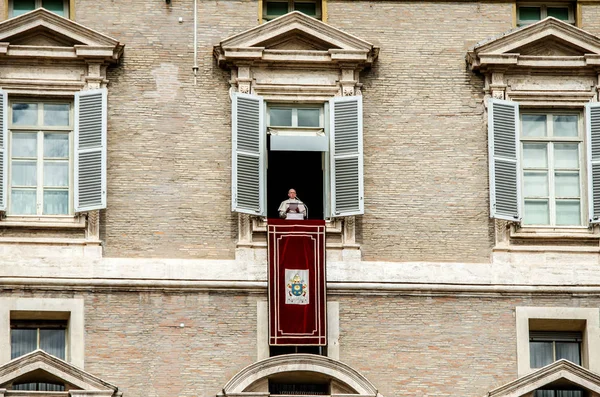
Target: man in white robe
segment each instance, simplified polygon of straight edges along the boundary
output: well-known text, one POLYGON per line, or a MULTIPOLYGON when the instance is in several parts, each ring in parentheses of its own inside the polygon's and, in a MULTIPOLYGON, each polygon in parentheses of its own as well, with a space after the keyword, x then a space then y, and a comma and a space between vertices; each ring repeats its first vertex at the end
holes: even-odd
POLYGON ((306 207, 302 201, 297 198, 295 189, 291 188, 288 192, 289 199, 282 201, 278 209, 280 218, 286 218, 288 212, 292 212, 301 213, 306 220, 307 215, 307 211, 306 207))

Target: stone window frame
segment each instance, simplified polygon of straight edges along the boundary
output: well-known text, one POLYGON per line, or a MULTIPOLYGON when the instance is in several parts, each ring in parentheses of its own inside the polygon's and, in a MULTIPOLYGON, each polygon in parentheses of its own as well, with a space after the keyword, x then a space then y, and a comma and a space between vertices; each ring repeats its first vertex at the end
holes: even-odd
MULTIPOLYGON (((70 19, 74 19, 74 6, 75 0, 63 0, 63 5, 65 13, 64 17, 70 19)), ((5 16, 7 19, 13 17, 12 12, 14 5, 14 0, 4 0, 5 10, 5 16)), ((41 8, 41 4, 42 0, 36 0, 36 4, 35 8, 41 8)))
MULTIPOLYGON (((258 15, 257 19, 259 24, 261 24, 268 21, 263 18, 264 11, 265 12, 266 12, 265 7, 266 9, 265 4, 266 0, 259 0, 258 3, 258 15)), ((320 0, 320 8, 321 16, 319 19, 323 22, 327 22, 328 13, 327 11, 328 7, 327 6, 328 0, 320 0)), ((7 1, 9 0, 4 0, 7 1)))
POLYGON ((519 7, 539 7, 541 14, 541 21, 547 17, 547 7, 568 7, 569 19, 564 22, 577 26, 579 20, 577 10, 578 6, 576 1, 519 1, 517 0, 515 4, 515 18, 516 22, 514 26, 519 27, 529 25, 538 21, 534 21, 527 23, 522 23, 519 17, 519 7))
POLYGON ((583 339, 581 346, 581 352, 582 366, 593 372, 600 373, 600 308, 592 308, 553 307, 516 307, 515 311, 516 323, 517 361, 517 371, 519 378, 537 370, 530 367, 529 334, 531 320, 543 320, 551 326, 553 322, 558 326, 562 321, 563 325, 567 320, 585 321, 585 326, 582 331, 583 339))
POLYGON ((84 314, 84 300, 80 298, 0 298, 0 366, 11 361, 11 348, 10 333, 11 313, 15 312, 19 314, 19 318, 32 320, 57 318, 62 319, 68 316, 66 360, 75 366, 83 369, 85 353, 84 338, 85 333, 84 314))

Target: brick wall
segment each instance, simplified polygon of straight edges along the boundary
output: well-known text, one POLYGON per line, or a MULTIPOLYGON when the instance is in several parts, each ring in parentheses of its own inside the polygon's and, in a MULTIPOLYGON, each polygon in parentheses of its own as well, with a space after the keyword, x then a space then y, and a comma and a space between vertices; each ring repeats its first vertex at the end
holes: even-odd
MULTIPOLYGON (((517 378, 516 353, 515 306, 599 307, 599 296, 576 297, 566 294, 549 297, 483 295, 479 296, 410 296, 340 295, 330 294, 329 299, 340 303, 340 360, 361 372, 385 396, 448 396, 479 397, 494 388, 517 378)), ((137 292, 133 291, 57 292, 15 292, 12 296, 39 297, 83 297, 85 301, 85 358, 87 371, 119 387, 126 397, 161 396, 214 396, 239 371, 256 360, 256 300, 267 296, 229 292, 137 292)), ((10 291, 0 291, 0 297, 10 296, 10 291)))

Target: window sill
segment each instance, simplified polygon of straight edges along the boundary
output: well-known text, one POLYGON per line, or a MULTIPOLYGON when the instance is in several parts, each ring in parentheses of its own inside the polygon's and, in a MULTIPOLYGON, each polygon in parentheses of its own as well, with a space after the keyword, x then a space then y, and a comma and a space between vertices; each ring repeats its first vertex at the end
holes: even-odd
POLYGON ((590 228, 582 226, 578 227, 524 227, 513 225, 510 230, 510 239, 537 239, 560 240, 600 240, 600 235, 597 225, 590 228))
MULTIPOLYGON (((325 220, 326 233, 331 234, 342 234, 342 222, 341 218, 336 218, 331 220, 325 220)), ((252 217, 252 232, 260 232, 267 233, 267 218, 257 217, 252 217)))
POLYGON ((85 216, 76 215, 74 216, 52 216, 48 217, 36 216, 8 216, 0 221, 0 227, 28 228, 41 229, 55 229, 59 228, 64 229, 85 229, 86 225, 85 216))

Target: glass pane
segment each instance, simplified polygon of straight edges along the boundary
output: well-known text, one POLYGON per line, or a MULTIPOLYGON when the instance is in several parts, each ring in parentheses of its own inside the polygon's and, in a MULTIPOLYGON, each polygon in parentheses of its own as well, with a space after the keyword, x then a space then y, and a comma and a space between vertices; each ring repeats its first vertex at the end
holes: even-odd
POLYGON ((37 186, 37 166, 36 161, 22 161, 12 160, 12 186, 37 186))
POLYGON ((541 9, 538 7, 519 7, 518 11, 519 13, 519 19, 522 20, 526 20, 537 21, 541 19, 541 9))
POLYGON ((11 209, 10 211, 12 215, 36 215, 36 191, 31 189, 27 190, 23 189, 11 189, 11 209))
POLYGON ((37 383, 23 383, 19 384, 13 384, 13 387, 12 385, 13 390, 18 390, 33 391, 37 391, 38 385, 37 383))
POLYGON ((572 168, 579 169, 579 145, 577 144, 555 143, 554 146, 555 168, 572 168))
POLYGON ((15 125, 38 125, 38 104, 17 103, 12 104, 12 123, 15 125))
POLYGON ((580 352, 580 343, 576 342, 555 342, 556 356, 556 360, 565 359, 570 361, 578 365, 581 365, 580 352))
POLYGON ((68 162, 44 161, 44 186, 53 187, 64 187, 68 186, 69 173, 68 172, 68 162))
POLYGON ((547 152, 546 148, 547 144, 543 143, 523 143, 523 168, 547 168, 547 152))
POLYGON ((269 16, 280 16, 285 14, 288 13, 288 3, 286 2, 278 2, 268 1, 266 7, 268 17, 269 16))
POLYGON ((555 191, 556 197, 562 198, 567 197, 579 197, 580 193, 579 174, 578 172, 556 172, 555 175, 555 191))
POLYGON ((43 0, 42 3, 42 7, 57 14, 61 16, 65 16, 64 9, 64 4, 63 0, 43 0))
POLYGON ((11 359, 18 357, 31 352, 37 349, 37 329, 11 329, 11 359))
POLYGON ((51 126, 70 126, 69 120, 70 108, 69 104, 44 104, 44 125, 51 126))
POLYGON ((556 396, 554 397, 583 397, 583 391, 581 390, 557 390, 556 392, 556 396))
POLYGON ((522 121, 522 135, 526 137, 541 136, 546 136, 547 132, 546 124, 547 120, 546 115, 524 114, 521 116, 522 121))
POLYGON ((536 390, 534 396, 535 397, 556 397, 553 390, 536 390))
POLYGON ((12 133, 12 157, 37 157, 37 133, 12 133))
POLYGON ((553 349, 552 342, 538 342, 530 341, 530 368, 540 368, 545 366, 553 362, 553 349))
POLYGON ((524 172, 524 193, 525 197, 548 197, 548 178, 546 172, 524 172))
POLYGON ((556 18, 560 20, 567 21, 569 18, 569 12, 567 7, 548 7, 547 10, 547 16, 550 16, 556 18))
POLYGON ((64 190, 48 190, 44 189, 44 204, 43 215, 66 215, 69 213, 68 202, 68 191, 64 190))
POLYGON ((556 200, 556 224, 563 226, 576 226, 581 224, 580 205, 580 200, 556 200))
POLYGON ((65 158, 69 158, 69 136, 66 134, 55 134, 45 133, 44 136, 44 157, 65 158))
POLYGON ((297 109, 298 119, 298 127, 320 127, 320 109, 297 109))
POLYGON ((310 16, 316 17, 316 3, 300 3, 296 2, 295 4, 294 2, 294 9, 298 11, 302 12, 310 16))
POLYGON ((548 200, 525 200, 524 218, 523 221, 524 224, 533 225, 545 225, 549 224, 549 209, 548 200))
POLYGON ((270 118, 270 126, 292 126, 292 109, 290 108, 287 109, 283 108, 271 108, 269 112, 270 118))
POLYGON ((64 360, 65 358, 65 329, 40 329, 40 348, 50 354, 64 360))
POLYGON ((554 116, 553 121, 553 126, 554 130, 553 132, 554 136, 565 137, 578 137, 578 116, 574 115, 563 115, 561 116, 554 116))
POLYGON ((49 383, 38 383, 38 391, 64 391, 64 385, 55 384, 49 383))
POLYGON ((14 17, 35 9, 35 0, 13 0, 13 5, 12 16, 14 17))

